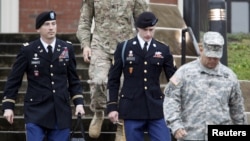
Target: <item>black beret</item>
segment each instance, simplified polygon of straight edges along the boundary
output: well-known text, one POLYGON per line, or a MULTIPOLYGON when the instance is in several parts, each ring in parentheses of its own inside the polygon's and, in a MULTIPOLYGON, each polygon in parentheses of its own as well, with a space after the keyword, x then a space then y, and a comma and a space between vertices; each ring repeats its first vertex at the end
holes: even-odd
POLYGON ((47 12, 43 12, 38 15, 36 19, 36 29, 38 29, 42 26, 45 21, 56 20, 56 13, 53 11, 45 11, 47 12))
POLYGON ((155 15, 151 12, 150 12, 146 11, 148 12, 144 12, 139 15, 136 21, 136 24, 135 22, 136 27, 140 28, 144 28, 148 27, 153 26, 158 22, 158 20, 155 15))

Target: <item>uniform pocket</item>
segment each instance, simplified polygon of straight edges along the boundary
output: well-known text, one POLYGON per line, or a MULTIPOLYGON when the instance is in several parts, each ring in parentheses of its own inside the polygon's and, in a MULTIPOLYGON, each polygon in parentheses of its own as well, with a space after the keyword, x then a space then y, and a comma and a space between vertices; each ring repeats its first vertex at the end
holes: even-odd
POLYGON ((151 64, 154 65, 158 66, 162 66, 164 61, 163 58, 151 58, 150 61, 151 64))

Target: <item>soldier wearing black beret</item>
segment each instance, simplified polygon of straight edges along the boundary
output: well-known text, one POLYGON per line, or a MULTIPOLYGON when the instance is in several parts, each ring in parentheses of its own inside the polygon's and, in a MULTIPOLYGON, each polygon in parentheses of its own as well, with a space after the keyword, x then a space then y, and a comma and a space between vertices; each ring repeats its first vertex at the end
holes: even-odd
POLYGON ((56 13, 53 11, 47 11, 43 12, 37 16, 36 21, 36 29, 38 29, 43 25, 45 21, 49 21, 56 20, 56 13))
POLYGON ((135 25, 137 28, 145 28, 153 26, 155 26, 158 21, 158 20, 152 12, 143 12, 137 19, 135 25))
POLYGON ((107 112, 111 122, 116 123, 123 120, 126 138, 127 141, 134 141, 143 140, 145 131, 149 133, 151 140, 166 141, 171 141, 170 129, 166 125, 163 114, 163 101, 164 95, 161 90, 159 77, 163 69, 167 80, 175 73, 176 69, 173 62, 174 62, 173 57, 168 46, 158 41, 153 38, 156 24, 157 24, 158 20, 152 12, 144 12, 140 14, 135 23, 137 30, 137 36, 133 38, 118 44, 114 56, 114 60, 108 75, 108 82, 107 89, 108 87, 107 112), (120 78, 123 73, 124 78, 123 85, 120 92, 119 89, 121 83, 120 78))
POLYGON ((14 109, 19 87, 21 86, 24 73, 27 77, 28 84, 24 101, 24 113, 26 132, 26 141, 43 141, 46 136, 46 141, 68 141, 70 133, 72 114, 70 103, 71 99, 75 106, 75 115, 81 114, 81 115, 85 114, 83 107, 83 90, 78 76, 76 70, 76 61, 73 49, 72 44, 56 38, 57 25, 56 20, 56 13, 53 11, 46 11, 38 15, 36 19, 36 31, 40 34, 40 38, 25 44, 22 46, 10 73, 4 89, 2 104, 2 109, 4 113, 4 116, 11 125, 14 121, 14 109))

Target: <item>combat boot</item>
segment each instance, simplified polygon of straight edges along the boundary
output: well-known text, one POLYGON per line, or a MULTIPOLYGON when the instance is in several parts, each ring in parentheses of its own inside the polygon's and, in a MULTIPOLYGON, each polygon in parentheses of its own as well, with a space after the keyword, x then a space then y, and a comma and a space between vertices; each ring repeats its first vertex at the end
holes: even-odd
POLYGON ((117 127, 116 136, 115 137, 115 141, 126 141, 125 133, 124 129, 125 131, 124 126, 124 121, 120 119, 118 123, 116 123, 117 127))
POLYGON ((89 136, 92 138, 98 138, 100 136, 101 128, 103 123, 104 117, 104 111, 97 111, 99 112, 95 112, 94 115, 93 119, 91 121, 89 128, 89 136))

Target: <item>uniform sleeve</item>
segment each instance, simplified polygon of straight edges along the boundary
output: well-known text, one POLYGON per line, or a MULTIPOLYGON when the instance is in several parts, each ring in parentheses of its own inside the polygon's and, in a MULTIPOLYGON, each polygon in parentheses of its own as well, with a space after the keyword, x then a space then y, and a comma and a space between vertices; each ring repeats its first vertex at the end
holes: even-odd
POLYGON ((25 71, 27 67, 28 62, 26 57, 27 55, 25 54, 24 47, 22 47, 20 52, 18 54, 16 58, 16 60, 8 77, 7 81, 5 85, 3 96, 2 105, 2 110, 8 109, 12 109, 13 110, 15 105, 15 101, 18 93, 18 89, 19 89, 22 83, 23 78, 25 71))
POLYGON ((114 54, 114 60, 111 67, 109 71, 108 77, 107 94, 107 111, 108 113, 112 111, 117 111, 118 109, 118 94, 120 87, 120 78, 122 73, 123 65, 122 56, 121 58, 122 46, 124 44, 119 44, 114 54))
POLYGON ((175 133, 177 129, 181 128, 185 128, 184 127, 181 117, 181 89, 183 85, 183 83, 181 77, 179 77, 182 72, 179 70, 177 70, 177 71, 171 78, 169 82, 166 86, 164 90, 164 94, 165 94, 163 106, 164 117, 167 124, 171 129, 173 134, 175 133))
POLYGON ((77 30, 76 35, 81 44, 81 48, 86 47, 84 46, 89 46, 90 48, 91 34, 91 28, 94 15, 94 1, 92 0, 83 0, 82 6, 80 12, 80 16, 78 25, 78 29, 77 30))
POLYGON ((175 72, 177 69, 174 63, 174 59, 173 56, 170 51, 168 46, 164 47, 167 48, 166 56, 164 58, 164 65, 163 70, 164 70, 167 81, 169 81, 169 80, 175 72))
POLYGON ((244 100, 242 96, 242 91, 241 93, 240 85, 237 79, 235 79, 235 86, 233 87, 229 102, 230 110, 230 114, 234 124, 247 124, 247 121, 246 116, 244 112, 245 112, 244 105, 244 100))
POLYGON ((83 104, 84 104, 83 101, 83 89, 78 75, 76 69, 76 61, 73 48, 71 44, 69 47, 69 53, 70 61, 68 67, 68 79, 69 87, 68 89, 70 93, 70 95, 73 101, 74 105, 83 104))

